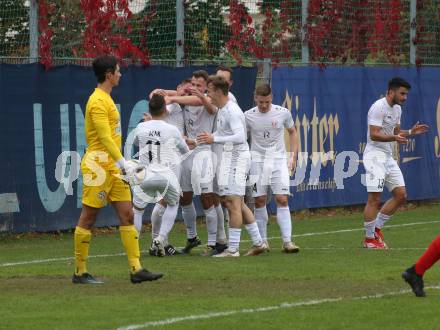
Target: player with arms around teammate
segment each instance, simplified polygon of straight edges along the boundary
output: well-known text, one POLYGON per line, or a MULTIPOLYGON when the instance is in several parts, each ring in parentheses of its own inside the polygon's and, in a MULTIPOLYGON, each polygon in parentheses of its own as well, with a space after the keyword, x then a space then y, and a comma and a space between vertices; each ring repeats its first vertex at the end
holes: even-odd
POLYGON ((92 233, 91 229, 95 222, 100 209, 110 202, 117 212, 120 222, 120 235, 127 255, 130 268, 130 278, 133 283, 156 280, 163 276, 159 273, 152 273, 141 267, 138 235, 133 223, 133 217, 130 188, 128 184, 121 179, 119 174, 125 166, 125 161, 121 153, 121 134, 120 115, 110 95, 113 88, 118 85, 121 75, 116 57, 104 55, 93 60, 93 69, 98 82, 98 86, 89 98, 86 106, 85 121, 85 134, 87 145, 87 149, 81 164, 81 169, 83 176, 83 195, 82 199, 83 205, 80 217, 74 235, 75 265, 75 272, 72 279, 73 283, 88 284, 97 284, 102 282, 95 279, 88 273, 86 265, 92 233))
POLYGON ((246 139, 246 128, 245 117, 239 106, 228 97, 229 86, 224 78, 212 75, 208 81, 208 93, 214 105, 218 107, 216 131, 212 134, 208 132, 200 133, 197 139, 198 143, 212 144, 215 157, 216 175, 219 196, 222 196, 230 217, 229 230, 229 241, 228 248, 221 253, 213 255, 216 257, 239 257, 239 247, 241 231, 243 221, 254 246, 248 251, 247 255, 258 255, 266 250, 266 246, 261 237, 253 215, 249 208, 245 205, 244 200, 246 185, 246 179, 249 167, 250 158, 249 149, 246 139))
POLYGON ((196 214, 192 201, 194 195, 200 195, 200 200, 205 214, 208 237, 207 247, 203 255, 208 256, 221 252, 226 248, 226 236, 224 226, 224 216, 218 195, 214 193, 214 173, 211 146, 205 143, 194 144, 198 135, 203 132, 208 132, 212 133, 214 131, 217 108, 211 102, 209 98, 206 94, 208 75, 206 71, 202 70, 193 72, 192 81, 192 87, 187 90, 192 95, 184 96, 167 96, 167 102, 175 102, 185 105, 184 109, 185 127, 187 138, 187 143, 194 146, 192 155, 185 160, 182 164, 181 187, 182 185, 183 195, 180 202, 182 207, 182 213, 187 229, 187 242, 183 252, 189 253, 191 249, 201 243, 196 234, 196 214))
POLYGON ((187 154, 189 150, 178 129, 173 125, 166 122, 168 114, 164 97, 160 95, 154 94, 150 100, 149 106, 152 119, 148 121, 138 124, 135 131, 135 138, 134 142, 139 145, 139 164, 147 167, 147 177, 139 185, 135 187, 133 200, 134 212, 142 216, 144 210, 148 203, 155 203, 163 198, 165 202, 165 209, 163 213, 158 236, 154 237, 153 244, 157 251, 158 256, 164 256, 167 244, 168 236, 174 224, 178 209, 179 201, 181 190, 178 177, 179 177, 180 154, 187 154))
POLYGON ((268 214, 266 209, 268 189, 270 188, 275 197, 277 208, 277 221, 279 225, 283 242, 282 250, 287 253, 294 253, 299 252, 299 247, 292 243, 292 225, 290 211, 288 204, 288 197, 290 193, 290 172, 295 170, 298 147, 298 138, 291 113, 288 109, 272 104, 272 91, 268 83, 257 86, 255 93, 255 101, 257 106, 245 112, 246 124, 251 139, 251 158, 250 183, 252 191, 252 195, 255 199, 255 217, 262 239, 267 242, 267 230, 268 214), (290 145, 290 151, 287 156, 284 140, 284 129, 288 130, 290 145))
POLYGON ((407 143, 407 137, 427 132, 429 126, 417 123, 409 130, 400 129, 401 107, 405 102, 411 87, 409 83, 397 76, 389 81, 386 96, 376 101, 370 108, 368 114, 368 123, 367 144, 364 152, 363 163, 366 170, 366 183, 368 194, 368 200, 364 210, 364 224, 366 237, 363 244, 365 248, 374 249, 386 249, 387 245, 384 241, 381 230, 385 223, 389 220, 399 207, 406 202, 406 190, 403 175, 397 163, 393 158, 393 141, 402 144, 407 143), (384 186, 391 192, 392 196, 380 209, 381 200, 380 199, 384 186))

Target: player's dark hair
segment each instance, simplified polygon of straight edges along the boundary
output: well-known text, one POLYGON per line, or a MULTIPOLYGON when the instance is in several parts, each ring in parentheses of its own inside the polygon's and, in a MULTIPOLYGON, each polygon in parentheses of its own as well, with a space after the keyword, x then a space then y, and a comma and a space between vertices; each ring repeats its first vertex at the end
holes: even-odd
POLYGON ((221 90, 223 94, 227 96, 229 91, 229 85, 227 81, 222 77, 214 75, 210 76, 209 75, 208 84, 209 85, 211 84, 214 88, 215 89, 219 89, 221 90))
POLYGON ((93 70, 97 79, 98 83, 103 83, 106 79, 106 73, 114 73, 118 64, 118 60, 113 56, 109 55, 104 55, 99 57, 95 58, 92 64, 93 68, 93 70))
POLYGON ((154 116, 160 116, 162 113, 166 108, 166 104, 165 100, 163 96, 158 94, 153 94, 149 102, 149 110, 151 115, 154 116))
POLYGON ((267 96, 271 95, 272 91, 270 85, 266 83, 265 83, 258 85, 255 91, 255 95, 262 96, 267 96))
POLYGON ((206 81, 208 81, 209 76, 207 72, 204 70, 198 70, 193 72, 192 77, 198 78, 202 78, 206 81))
POLYGON ((388 90, 396 90, 400 88, 401 87, 403 87, 409 90, 410 88, 411 90, 411 85, 405 80, 403 78, 397 77, 393 77, 388 83, 388 90))
POLYGON ((216 70, 216 72, 219 71, 225 71, 230 73, 230 77, 232 81, 232 78, 233 72, 232 68, 224 66, 220 65, 222 66, 218 66, 216 70))

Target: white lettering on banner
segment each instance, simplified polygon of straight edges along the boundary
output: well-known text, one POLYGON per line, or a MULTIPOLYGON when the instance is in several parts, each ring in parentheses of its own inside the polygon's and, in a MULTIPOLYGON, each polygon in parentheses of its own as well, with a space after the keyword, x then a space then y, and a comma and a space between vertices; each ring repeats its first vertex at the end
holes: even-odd
POLYGON ((73 151, 63 151, 58 157, 57 159, 55 173, 55 177, 58 182, 64 185, 64 189, 67 195, 73 195, 73 188, 72 183, 78 179, 80 169, 81 161, 81 157, 77 152, 73 151), (70 164, 70 168, 66 167, 70 164))
MULTIPOLYGON (((64 185, 60 184, 55 191, 51 191, 47 184, 46 176, 44 152, 43 132, 42 121, 42 105, 38 103, 33 105, 34 121, 34 133, 35 155, 35 166, 37 187, 40 199, 47 212, 55 212, 61 208, 66 198, 66 193, 64 189, 64 185)), ((60 111, 61 135, 61 152, 70 150, 69 118, 68 108, 68 104, 60 104, 60 111)), ((67 169, 65 170, 70 171, 70 164, 67 169)))
POLYGON ((3 193, 1 194, 0 195, 0 214, 20 212, 19 206, 19 202, 16 193, 3 193))
MULTIPOLYGON (((81 163, 81 159, 84 155, 86 147, 86 143, 85 139, 84 130, 85 123, 84 122, 84 116, 81 108, 79 104, 75 104, 75 117, 76 139, 76 150, 79 155, 80 161, 81 163)), ((77 203, 77 208, 82 208, 82 195, 83 185, 82 187, 83 180, 82 175, 79 175, 76 183, 77 191, 76 197, 77 203)))
POLYGON ((344 189, 343 179, 349 178, 356 174, 359 166, 359 157, 357 153, 353 151, 345 151, 338 154, 334 167, 334 180, 336 183, 337 189, 344 189), (344 171, 346 158, 348 161, 348 167, 346 171, 344 171))
MULTIPOLYGON (((53 170, 46 171, 47 159, 45 161, 45 151, 43 137, 43 106, 39 103, 33 103, 35 161, 35 171, 38 194, 44 209, 48 212, 56 212, 63 206, 67 195, 74 195, 77 207, 81 208, 83 176, 79 175, 80 162, 85 152, 86 144, 84 133, 84 115, 80 104, 74 104, 74 118, 75 134, 76 146, 70 147, 69 104, 59 104, 61 149, 56 163, 48 167, 53 170), (49 187, 46 175, 54 175, 54 179, 60 184, 56 187, 49 187)), ((334 165, 334 176, 330 175, 331 185, 340 189, 344 188, 343 180, 357 173, 359 169, 359 155, 356 151, 343 151, 340 156, 335 149, 335 139, 340 131, 338 114, 326 114, 318 116, 316 97, 313 101, 313 113, 309 117, 305 114, 298 114, 300 100, 298 96, 291 98, 286 90, 286 98, 284 104, 289 110, 296 107, 296 113, 293 117, 299 140, 298 163, 293 180, 290 181, 291 186, 310 185, 319 185, 319 180, 322 168, 328 168, 327 164, 334 165), (309 180, 305 179, 308 168, 309 159, 311 164, 309 180)), ((124 155, 127 160, 133 157, 133 130, 141 119, 144 112, 148 111, 148 101, 142 100, 136 103, 131 112, 127 131, 128 135, 124 145, 124 155)), ((225 173, 231 168, 232 155, 227 146, 222 155, 222 167, 219 171, 220 184, 227 185, 229 173, 225 173)), ((437 131, 434 137, 434 156, 440 159, 440 98, 437 105, 437 131)), ((14 203, 12 199, 5 202, 0 199, 0 213, 9 212, 19 212, 18 197, 14 203)), ((234 173, 237 178, 242 177, 242 172, 245 168, 244 154, 240 154, 234 173)), ((408 144, 402 148, 404 152, 414 152, 416 148, 415 139, 409 139, 408 144)), ((405 157, 401 163, 421 157, 405 157)), ((207 171, 199 180, 204 180, 210 178, 207 171)), ((365 144, 361 142, 359 146, 359 154, 363 151, 365 144)), ((362 174, 361 179, 365 185, 365 178, 362 174)), ((270 178, 259 177, 267 182, 270 178)), ((8 196, 17 195, 12 191, 8 196)), ((255 182, 258 176, 249 181, 255 182)), ((116 106, 120 112, 120 105, 116 106)), ((98 179, 94 177, 92 181, 98 179)))
MULTIPOLYGON (((317 114, 317 106, 316 97, 313 98, 313 114, 310 119, 305 113, 300 117, 299 110, 300 104, 298 96, 295 96, 295 103, 296 117, 294 114, 293 116, 298 137, 298 154, 299 152, 298 163, 300 164, 305 161, 302 155, 312 155, 312 162, 315 167, 321 156, 320 161, 323 166, 326 167, 329 159, 334 163, 336 158, 335 145, 335 138, 338 134, 340 128, 338 114, 324 114, 320 119, 317 114), (330 152, 333 152, 332 157, 328 159, 326 155, 330 152), (308 143, 311 134, 311 147, 308 143), (324 147, 328 142, 328 148, 324 147)), ((286 89, 286 95, 282 106, 292 111, 292 98, 286 89)))

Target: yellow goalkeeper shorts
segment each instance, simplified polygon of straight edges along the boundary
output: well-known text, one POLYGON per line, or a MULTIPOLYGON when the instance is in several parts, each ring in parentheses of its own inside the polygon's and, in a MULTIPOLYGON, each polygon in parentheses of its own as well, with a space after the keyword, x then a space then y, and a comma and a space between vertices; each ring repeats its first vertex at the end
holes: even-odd
POLYGON ((107 205, 108 202, 127 201, 131 202, 131 193, 130 186, 118 176, 120 171, 102 169, 97 172, 92 171, 86 167, 81 168, 83 175, 83 188, 82 203, 88 206, 96 208, 101 208, 107 205))

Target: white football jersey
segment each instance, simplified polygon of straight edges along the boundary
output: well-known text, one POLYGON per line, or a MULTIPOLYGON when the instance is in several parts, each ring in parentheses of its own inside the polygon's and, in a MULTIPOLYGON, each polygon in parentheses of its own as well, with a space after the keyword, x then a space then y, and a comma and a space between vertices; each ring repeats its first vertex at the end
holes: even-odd
POLYGON ((166 122, 172 125, 176 126, 182 135, 184 134, 184 127, 183 112, 181 106, 177 103, 173 103, 166 106, 167 110, 169 114, 166 120, 166 122))
MULTIPOLYGON (((246 123, 244 115, 238 104, 230 100, 229 100, 225 106, 218 109, 217 115, 216 126, 216 135, 221 136, 230 136, 234 134, 232 127, 239 125, 243 128, 244 136, 246 136, 246 123)), ((247 142, 239 144, 233 144, 231 151, 234 153, 234 151, 248 151, 249 149, 247 142)), ((218 143, 214 143, 214 147, 217 152, 223 149, 223 144, 218 143)))
POLYGON ((178 129, 174 126, 162 120, 150 120, 145 122, 139 123, 135 130, 135 138, 134 143, 139 146, 139 163, 146 166, 152 163, 156 163, 171 167, 180 164, 180 154, 186 154, 189 150, 178 129))
MULTIPOLYGON (((183 112, 184 110, 183 118, 184 116, 185 124, 186 134, 189 139, 195 140, 200 133, 204 132, 213 133, 214 129, 216 114, 211 114, 206 110, 204 106, 185 106, 183 112)), ((198 149, 205 147, 210 149, 209 145, 198 145, 198 149)))
POLYGON ((230 100, 238 104, 238 103, 235 96, 230 92, 228 92, 228 96, 229 100, 230 100))
POLYGON ((382 127, 381 128, 380 132, 385 135, 394 135, 394 130, 397 125, 400 125, 401 113, 401 109, 400 105, 395 105, 391 107, 388 103, 385 97, 376 101, 370 108, 368 112, 368 121, 367 140, 367 144, 364 152, 375 151, 382 151, 388 154, 392 155, 394 142, 388 142, 372 141, 370 137, 370 131, 369 127, 370 125, 382 127))
POLYGON ((286 158, 286 149, 284 139, 284 130, 292 128, 294 124, 293 118, 291 113, 287 108, 272 104, 269 111, 265 113, 260 112, 257 106, 245 112, 246 123, 247 129, 250 134, 252 159, 256 161, 263 161, 266 154, 272 158, 286 158))

